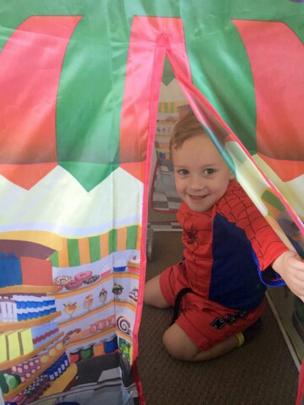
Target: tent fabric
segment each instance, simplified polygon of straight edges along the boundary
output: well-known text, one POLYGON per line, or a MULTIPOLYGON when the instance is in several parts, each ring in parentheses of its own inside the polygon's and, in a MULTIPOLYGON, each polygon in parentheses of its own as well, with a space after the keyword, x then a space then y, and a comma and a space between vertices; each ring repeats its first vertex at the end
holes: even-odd
POLYGON ((84 403, 99 384, 99 379, 111 353, 118 352, 133 371, 137 384, 118 378, 114 389, 104 384, 102 388, 116 403, 138 401, 138 391, 143 401, 139 378, 136 374, 136 361, 139 351, 137 338, 142 309, 146 259, 145 248, 150 174, 162 77, 164 87, 172 81, 166 60, 171 64, 175 82, 182 90, 187 101, 245 190, 285 243, 303 255, 303 188, 304 118, 300 101, 304 97, 303 52, 303 1, 271 0, 267 2, 197 0, 161 1, 138 0, 132 1, 109 0, 80 2, 76 0, 29 0, 21 6, 17 0, 7 2, 0 0, 0 306, 1 351, 0 360, 0 386, 5 403, 18 405, 60 396, 75 398, 68 394, 85 373, 83 364, 100 359, 94 366, 98 372, 80 403, 84 403))

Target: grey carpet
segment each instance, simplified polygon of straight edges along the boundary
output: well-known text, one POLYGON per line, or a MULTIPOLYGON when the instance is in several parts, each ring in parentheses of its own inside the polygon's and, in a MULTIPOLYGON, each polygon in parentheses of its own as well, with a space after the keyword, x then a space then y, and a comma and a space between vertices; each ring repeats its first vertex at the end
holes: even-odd
MULTIPOLYGON (((295 403, 298 373, 274 317, 269 308, 263 318, 263 329, 255 339, 236 350, 218 359, 203 363, 187 363, 174 360, 166 353, 161 341, 162 334, 169 324, 171 319, 171 310, 160 310, 144 306, 139 338, 139 347, 140 351, 138 364, 139 374, 143 387, 146 405, 273 405, 291 405, 295 403)), ((181 256, 180 233, 161 233, 154 233, 153 260, 148 264, 147 275, 148 279, 159 273, 164 267, 179 260, 181 256)))

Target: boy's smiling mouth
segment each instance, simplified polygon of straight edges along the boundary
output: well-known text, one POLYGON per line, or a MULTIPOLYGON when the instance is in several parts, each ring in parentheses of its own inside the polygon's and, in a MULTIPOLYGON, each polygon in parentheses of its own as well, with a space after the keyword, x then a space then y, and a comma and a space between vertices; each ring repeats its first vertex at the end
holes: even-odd
POLYGON ((203 199, 207 197, 208 195, 209 194, 201 195, 197 195, 189 194, 188 192, 188 196, 193 200, 198 200, 198 201, 203 199))

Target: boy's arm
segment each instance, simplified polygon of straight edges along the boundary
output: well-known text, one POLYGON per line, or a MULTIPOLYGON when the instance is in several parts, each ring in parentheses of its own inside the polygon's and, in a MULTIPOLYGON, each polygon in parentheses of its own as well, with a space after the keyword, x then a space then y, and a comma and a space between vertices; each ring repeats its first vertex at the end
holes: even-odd
POLYGON ((289 250, 282 241, 259 211, 245 192, 241 188, 239 184, 234 184, 228 195, 225 196, 223 207, 224 215, 226 215, 227 219, 233 222, 244 231, 251 244, 257 258, 260 270, 263 271, 269 267, 280 255, 289 250))
POLYGON ((302 259, 298 256, 296 252, 291 251, 287 251, 279 256, 272 264, 273 269, 280 275, 285 282, 289 289, 303 301, 304 301, 304 263, 302 259))
POLYGON ((300 297, 304 296, 304 263, 296 253, 288 249, 258 210, 244 191, 235 187, 233 191, 230 195, 229 200, 225 202, 229 210, 230 215, 237 225, 243 229, 250 241, 257 258, 261 272, 262 279, 269 285, 282 285, 282 280, 284 280, 290 290, 300 297))
POLYGON ((304 262, 297 253, 288 249, 276 234, 261 214, 257 210, 257 216, 255 221, 250 225, 250 229, 247 235, 251 241, 254 250, 260 263, 261 275, 263 281, 271 286, 278 286, 282 285, 282 280, 284 281, 290 290, 302 300, 304 301, 304 262))

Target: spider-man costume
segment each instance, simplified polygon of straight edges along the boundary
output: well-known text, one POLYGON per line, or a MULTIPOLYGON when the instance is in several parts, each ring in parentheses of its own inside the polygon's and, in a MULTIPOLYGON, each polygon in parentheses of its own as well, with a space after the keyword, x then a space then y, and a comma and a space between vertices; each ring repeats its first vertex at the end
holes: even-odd
POLYGON ((182 204, 177 214, 177 218, 183 228, 184 259, 181 263, 171 266, 162 272, 160 278, 160 286, 163 294, 168 303, 173 306, 177 295, 183 289, 191 290, 182 300, 181 313, 176 321, 198 347, 204 350, 234 334, 244 330, 260 317, 264 309, 265 282, 270 285, 280 285, 284 284, 278 275, 269 267, 275 259, 288 249, 279 238, 237 182, 233 180, 222 198, 209 210, 205 212, 194 212, 186 204, 182 204))

